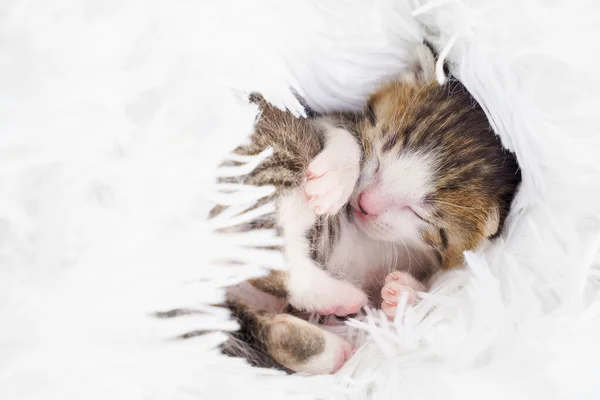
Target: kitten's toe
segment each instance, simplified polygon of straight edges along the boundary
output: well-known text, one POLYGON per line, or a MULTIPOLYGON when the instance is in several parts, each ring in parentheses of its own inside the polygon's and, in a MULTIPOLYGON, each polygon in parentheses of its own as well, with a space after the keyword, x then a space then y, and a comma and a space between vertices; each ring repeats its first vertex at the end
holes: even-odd
POLYGON ((394 318, 397 312, 398 304, 402 296, 407 296, 407 305, 415 305, 418 301, 417 290, 418 289, 412 286, 403 284, 397 281, 391 281, 384 285, 381 291, 381 297, 382 299, 381 308, 389 318, 394 318))
POLYGON ((307 169, 306 174, 308 180, 320 178, 320 177, 324 176, 331 167, 329 160, 325 156, 319 155, 310 163, 307 169))
POLYGON ((319 215, 326 214, 332 215, 337 213, 348 201, 354 189, 355 184, 358 179, 359 168, 351 163, 338 163, 329 161, 327 151, 318 156, 309 166, 307 172, 307 179, 304 189, 306 198, 309 204, 315 213, 319 215))
POLYGON ((305 186, 305 195, 309 204, 315 213, 319 215, 328 214, 332 215, 337 213, 344 205, 352 193, 353 188, 343 183, 344 179, 339 176, 335 171, 331 171, 320 177, 308 180, 305 186))
POLYGON ((417 299, 417 292, 413 287, 405 285, 395 282, 390 282, 383 287, 381 292, 381 296, 383 300, 391 303, 398 303, 401 296, 405 293, 408 297, 407 301, 409 304, 414 304, 417 299))
POLYGON ((426 287, 411 274, 407 272, 403 271, 393 271, 386 276, 385 280, 385 284, 392 282, 396 282, 413 288, 418 291, 424 291, 426 287))
POLYGON ((334 182, 335 178, 335 173, 327 174, 320 177, 308 180, 305 186, 305 195, 309 204, 315 213, 319 215, 326 214, 334 214, 344 205, 343 194, 343 190, 338 187, 337 183, 334 182))
POLYGON ((384 300, 381 304, 381 309, 388 318, 388 319, 393 320, 397 312, 397 303, 384 300))

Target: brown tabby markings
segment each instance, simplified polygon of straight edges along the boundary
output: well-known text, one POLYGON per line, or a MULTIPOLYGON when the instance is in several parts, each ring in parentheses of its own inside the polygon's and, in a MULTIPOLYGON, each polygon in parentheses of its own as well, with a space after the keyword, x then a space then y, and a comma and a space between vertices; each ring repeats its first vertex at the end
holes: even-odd
POLYGON ((441 254, 441 268, 448 269, 463 262, 463 251, 474 249, 486 239, 499 234, 509 209, 515 189, 520 181, 520 175, 514 156, 502 148, 498 137, 492 132, 485 113, 460 83, 454 80, 441 88, 436 82, 424 83, 393 82, 371 97, 368 104, 369 116, 358 129, 365 133, 362 137, 364 150, 368 152, 376 141, 383 141, 382 151, 399 154, 409 152, 434 154, 436 161, 435 190, 425 199, 425 203, 434 216, 429 220, 437 229, 424 229, 421 233, 425 241, 441 254))
MULTIPOLYGON (((364 113, 339 113, 330 115, 336 124, 355 134, 361 140, 365 159, 372 157, 377 150, 390 154, 425 153, 433 155, 435 162, 434 189, 423 201, 429 213, 420 233, 441 268, 446 269, 462 264, 464 251, 474 249, 487 239, 499 235, 521 175, 513 155, 503 149, 490 127, 485 114, 460 83, 452 82, 442 87, 433 82, 393 82, 371 96, 364 113)), ((309 120, 299 119, 270 105, 257 95, 252 100, 260 105, 261 114, 257 122, 251 145, 238 148, 235 153, 246 155, 257 154, 269 146, 274 148, 274 155, 250 174, 240 179, 245 183, 255 185, 274 185, 278 192, 260 203, 276 199, 282 193, 302 185, 308 164, 322 149, 321 131, 309 120)), ((275 314, 256 309, 238 301, 230 301, 230 306, 243 329, 234 335, 240 342, 253 345, 260 355, 246 357, 256 365, 298 365, 324 350, 325 340, 322 330, 290 314, 275 314), (271 363, 265 361, 265 357, 272 357, 271 363)), ((321 218, 307 234, 310 240, 313 260, 324 266, 339 235, 339 216, 321 218)), ((287 298, 286 272, 274 271, 266 277, 248 281, 256 288, 279 298, 287 298)), ((274 214, 235 229, 240 230, 277 228, 274 214)), ((230 354, 244 356, 237 347, 229 345, 224 348, 230 354)), ((218 207, 211 214, 218 215, 224 208, 218 207)))
POLYGON ((312 357, 321 353, 325 347, 325 340, 321 330, 317 327, 303 320, 288 314, 273 315, 266 323, 267 329, 269 329, 268 346, 269 350, 275 359, 284 366, 301 364, 312 357))
MULTIPOLYGON (((281 193, 300 186, 303 182, 308 165, 322 149, 320 133, 310 120, 296 118, 290 113, 281 111, 268 103, 260 96, 254 94, 250 100, 259 105, 260 111, 250 145, 237 147, 235 153, 241 155, 255 155, 269 147, 273 148, 274 154, 248 175, 240 179, 246 184, 261 186, 266 185, 273 185, 277 191, 273 196, 263 199, 253 208, 277 198, 281 193)), ((253 365, 275 367, 291 370, 288 366, 301 364, 312 357, 322 352, 325 345, 324 334, 319 328, 297 317, 287 314, 275 314, 256 309, 238 300, 229 300, 228 305, 233 312, 233 316, 241 322, 241 330, 233 334, 231 341, 224 346, 223 351, 228 354, 247 358, 253 365)), ((268 276, 249 280, 250 284, 259 290, 279 298, 287 298, 286 272, 272 270, 268 276)), ((324 261, 325 254, 317 249, 328 247, 323 245, 324 241, 329 242, 335 235, 335 219, 322 217, 314 227, 311 239, 314 259, 324 261)), ((271 214, 250 223, 227 230, 244 231, 258 229, 278 228, 275 215, 271 214)), ((225 207, 214 208, 211 213, 211 218, 224 211, 225 207)))
POLYGON ((272 295, 278 298, 288 298, 288 293, 286 285, 286 276, 285 272, 277 270, 271 270, 266 277, 257 278, 248 280, 249 283, 261 291, 272 295))
POLYGON ((253 308, 242 302, 229 303, 234 317, 243 324, 243 329, 233 334, 229 342, 225 343, 222 350, 227 354, 239 357, 245 357, 256 366, 269 367, 276 366, 291 371, 287 366, 293 366, 300 365, 312 357, 321 353, 325 346, 325 339, 321 330, 315 326, 303 320, 288 314, 277 314, 253 308))
POLYGON ((255 133, 252 137, 252 144, 248 146, 242 146, 235 150, 236 154, 247 155, 256 155, 268 147, 273 147, 274 152, 273 156, 266 160, 255 170, 244 179, 245 183, 259 186, 266 185, 274 185, 277 189, 284 188, 297 187, 301 185, 304 178, 306 169, 314 157, 321 151, 322 147, 319 136, 315 134, 315 127, 308 120, 295 118, 291 113, 284 112, 272 106, 259 96, 253 95, 250 99, 260 106, 260 115, 255 128, 255 133))

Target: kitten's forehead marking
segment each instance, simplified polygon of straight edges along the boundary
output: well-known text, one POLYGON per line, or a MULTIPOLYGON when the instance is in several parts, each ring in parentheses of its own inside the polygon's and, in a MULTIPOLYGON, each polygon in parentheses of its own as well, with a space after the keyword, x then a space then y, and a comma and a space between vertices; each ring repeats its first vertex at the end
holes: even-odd
POLYGON ((395 194, 405 196, 409 199, 418 200, 422 198, 434 188, 434 164, 435 158, 433 153, 415 152, 408 152, 399 154, 394 152, 379 152, 378 156, 380 160, 380 175, 381 183, 395 194))

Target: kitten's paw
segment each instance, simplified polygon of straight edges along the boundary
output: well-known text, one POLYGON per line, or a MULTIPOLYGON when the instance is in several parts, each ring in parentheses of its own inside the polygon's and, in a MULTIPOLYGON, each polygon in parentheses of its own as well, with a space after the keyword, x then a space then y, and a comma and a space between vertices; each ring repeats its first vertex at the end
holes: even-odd
POLYGON ((323 331, 323 335, 325 340, 325 344, 323 349, 320 353, 313 356, 301 363, 291 366, 291 369, 297 372, 308 374, 332 374, 338 371, 344 364, 354 351, 353 347, 349 342, 330 332, 323 331))
POLYGON ((382 299, 381 308, 388 317, 388 318, 393 319, 397 312, 398 303, 400 298, 404 294, 408 295, 407 302, 408 305, 414 305, 418 301, 417 292, 426 290, 425 289, 424 285, 412 276, 410 273, 401 271, 395 271, 387 275, 385 283, 381 291, 381 295, 382 299))
POLYGON ((351 284, 346 282, 330 278, 325 281, 315 282, 310 286, 306 286, 291 291, 290 301, 291 305, 300 310, 312 312, 322 315, 332 315, 345 316, 356 313, 369 302, 365 293, 351 284))
POLYGON ((267 347, 270 354, 280 364, 293 371, 308 374, 328 374, 337 372, 343 365, 348 357, 353 353, 353 347, 349 342, 334 334, 323 329, 317 325, 314 325, 287 314, 279 314, 266 326, 267 338, 267 347))
POLYGON ((312 374, 331 374, 337 372, 343 366, 345 362, 350 356, 354 350, 351 344, 347 341, 339 337, 332 333, 324 331, 325 341, 325 347, 321 353, 310 358, 304 364, 300 365, 295 368, 296 372, 312 374))
POLYGON ((319 215, 325 214, 334 215, 347 203, 354 189, 360 173, 360 156, 355 142, 350 141, 347 145, 340 143, 338 147, 330 146, 323 151, 310 163, 306 173, 307 179, 304 189, 306 197, 313 211, 319 215))

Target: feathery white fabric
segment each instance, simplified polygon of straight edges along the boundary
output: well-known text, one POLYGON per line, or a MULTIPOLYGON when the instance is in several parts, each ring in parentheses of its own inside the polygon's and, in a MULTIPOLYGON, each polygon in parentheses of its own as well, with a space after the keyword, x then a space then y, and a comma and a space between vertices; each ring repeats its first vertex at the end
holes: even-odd
MULTIPOLYGON (((91 0, 24 1, 6 0, 0 14, 0 304, 0 399, 77 399, 346 398, 362 399, 509 398, 579 399, 600 397, 596 360, 600 359, 600 258, 599 60, 600 6, 596 1, 536 0, 372 1, 347 0, 282 2, 274 0, 100 2, 91 0), (515 151, 523 170, 523 184, 503 239, 467 257, 466 266, 441 277, 436 290, 391 326, 375 313, 342 331, 364 344, 337 376, 301 377, 250 368, 243 361, 220 356, 215 348, 225 335, 217 331, 184 342, 173 338, 190 330, 235 330, 225 311, 208 306, 221 300, 224 286, 261 272, 263 266, 283 267, 281 255, 244 248, 248 243, 278 243, 274 235, 217 236, 211 231, 238 216, 205 222, 212 201, 234 203, 239 211, 269 190, 243 187, 213 187, 214 176, 241 173, 216 167, 223 157, 250 134, 256 110, 242 99, 248 91, 259 91, 275 104, 302 113, 290 87, 317 109, 357 108, 378 83, 405 69, 410 49, 428 33, 453 65, 453 71, 483 105, 505 145, 515 151), (178 307, 202 309, 205 313, 173 319, 156 319, 152 313, 178 307), (223 266, 217 261, 224 253, 243 262, 238 266, 223 266)), ((248 159, 247 169, 260 160, 248 159)))

